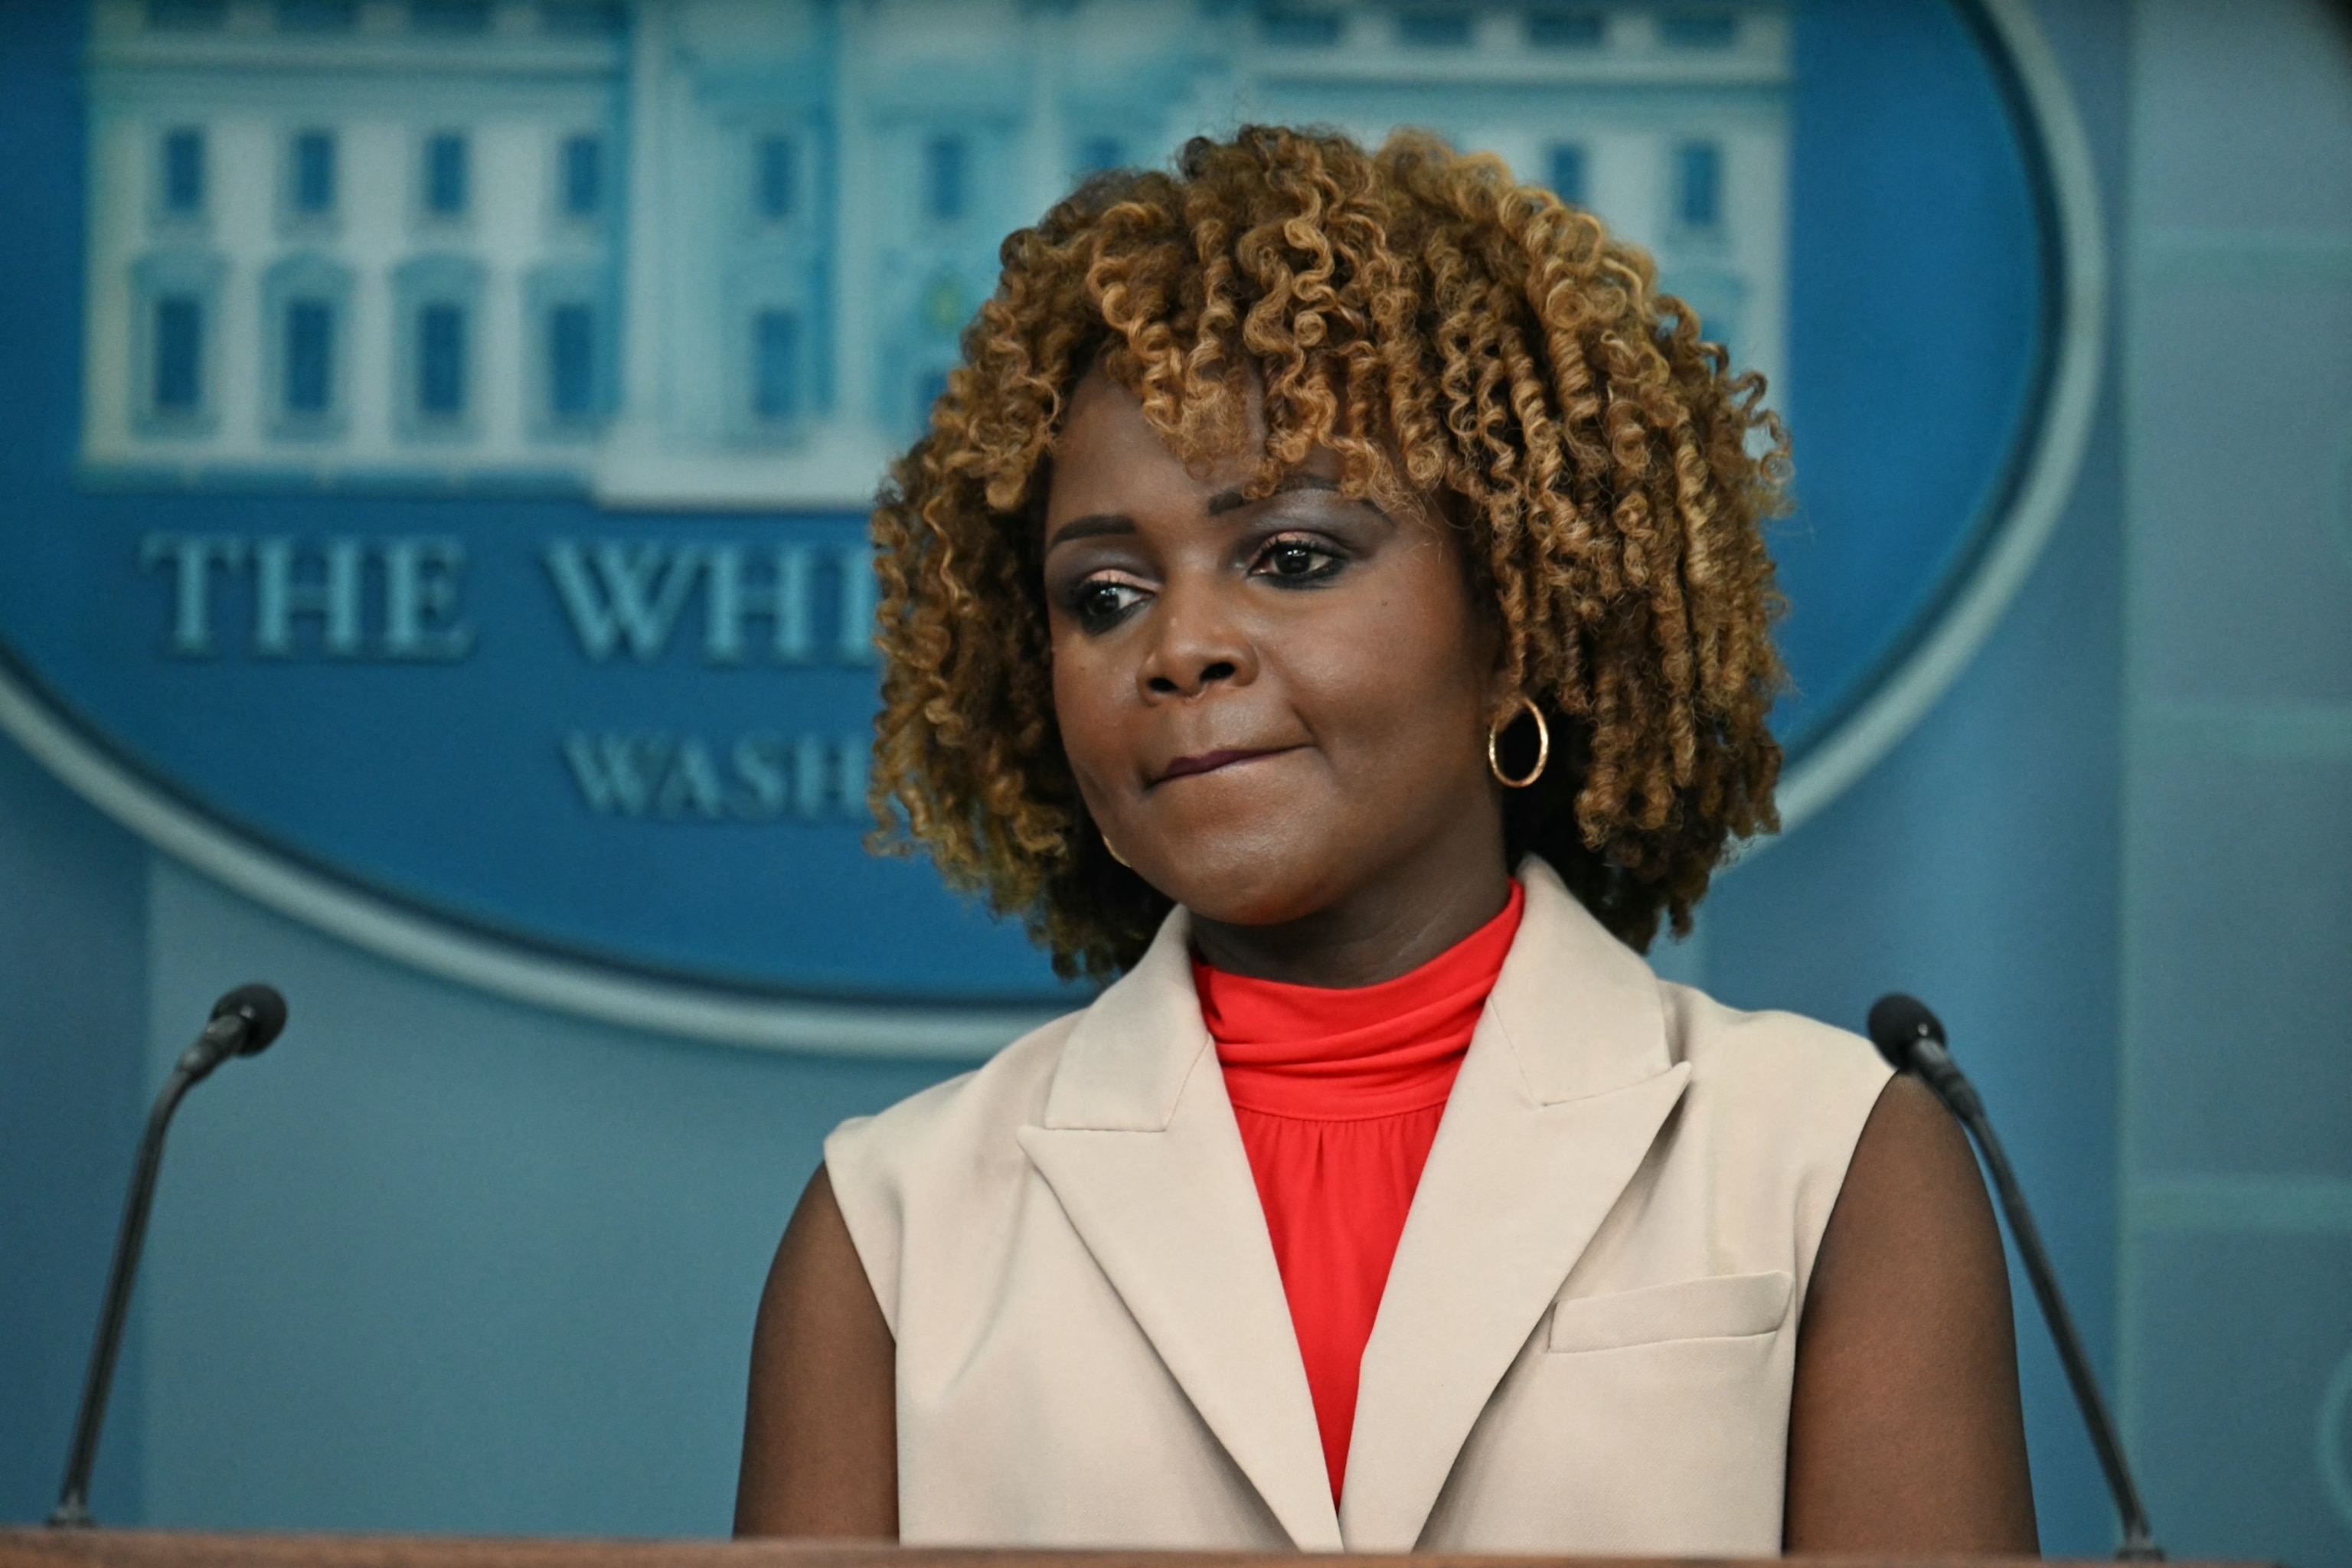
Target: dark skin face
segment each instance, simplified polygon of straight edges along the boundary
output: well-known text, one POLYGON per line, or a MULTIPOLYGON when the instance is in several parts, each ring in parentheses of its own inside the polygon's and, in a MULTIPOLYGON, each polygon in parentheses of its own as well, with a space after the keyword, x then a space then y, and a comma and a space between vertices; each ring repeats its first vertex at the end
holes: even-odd
POLYGON ((1066 753, 1089 813, 1109 844, 1144 879, 1190 910, 1202 956, 1230 972, 1327 986, 1367 985, 1404 973, 1458 942, 1500 910, 1508 895, 1500 795, 1485 761, 1489 718, 1506 706, 1494 616, 1473 601, 1457 539, 1427 506, 1401 515, 1339 492, 1339 458, 1323 448, 1262 500, 1243 497, 1259 453, 1244 449, 1195 473, 1164 446, 1133 394, 1097 372, 1080 382, 1056 448, 1043 537, 1056 713, 1066 753))

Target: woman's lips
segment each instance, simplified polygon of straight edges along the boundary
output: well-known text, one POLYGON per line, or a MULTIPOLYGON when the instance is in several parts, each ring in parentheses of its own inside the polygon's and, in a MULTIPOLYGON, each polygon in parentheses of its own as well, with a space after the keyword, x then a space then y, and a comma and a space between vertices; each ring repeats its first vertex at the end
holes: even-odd
POLYGON ((1236 763, 1276 754, 1286 748, 1267 749, 1231 749, 1180 757, 1170 763, 1154 784, 1164 783, 1177 778, 1211 773, 1236 763))

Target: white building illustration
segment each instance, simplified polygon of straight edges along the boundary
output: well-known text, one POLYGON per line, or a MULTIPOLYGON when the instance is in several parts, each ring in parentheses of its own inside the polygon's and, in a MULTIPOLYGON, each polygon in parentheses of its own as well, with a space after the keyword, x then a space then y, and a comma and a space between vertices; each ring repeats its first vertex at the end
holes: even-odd
POLYGON ((1426 125, 1591 208, 1657 255, 1667 281, 1784 401, 1790 24, 1785 5, 1277 0, 93 0, 89 62, 90 143, 83 468, 93 483, 476 494, 558 489, 624 507, 863 508, 888 457, 918 431, 971 311, 994 285, 997 243, 1097 168, 1163 162, 1186 137, 1253 120, 1336 124, 1374 142, 1397 124, 1426 125))

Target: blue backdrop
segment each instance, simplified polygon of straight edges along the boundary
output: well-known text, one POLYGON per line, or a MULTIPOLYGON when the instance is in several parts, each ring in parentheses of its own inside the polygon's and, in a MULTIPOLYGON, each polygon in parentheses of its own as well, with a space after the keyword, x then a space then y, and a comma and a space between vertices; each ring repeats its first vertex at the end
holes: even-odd
MULTIPOLYGON (((2351 1563, 2352 1079, 2341 1044, 2352 943, 2352 61, 2317 0, 2215 9, 2189 0, 2043 0, 2036 7, 2088 127, 2123 289, 2105 400, 2076 489, 2049 549, 1991 640, 1906 742, 1825 812, 1722 880, 1692 942, 1659 959, 1737 1005, 1790 1006, 1850 1025, 1881 989, 1916 989, 1941 1011, 2004 1129, 2124 1419, 2159 1531, 2175 1553, 2351 1563)), ((158 857, 0 742, 0 1518, 38 1518, 53 1492, 129 1152, 151 1089, 219 989, 266 973, 295 999, 286 1041, 205 1087, 176 1131, 96 1499, 102 1518, 173 1525, 709 1533, 726 1527, 750 1322, 765 1259, 826 1127, 952 1070, 944 1065, 742 1052, 592 1025, 486 997, 347 948, 158 857)), ((74 439, 73 397, 43 376, 11 373, 0 385, 10 476, 9 546, 104 559, 51 608, 86 626, 89 659, 127 634, 160 670, 163 577, 137 572, 130 521, 101 548, 63 540, 15 498, 47 493, 74 439)), ((1797 9, 1791 211, 1871 203, 1804 150, 1826 134, 1919 205, 1990 200, 1960 162, 1906 164, 1804 93, 1803 78, 1914 41, 1898 6, 1827 0, 1797 9)), ((83 190, 68 58, 82 23, 59 6, 0 5, 0 143, 49 153, 12 159, 11 201, 55 216, 83 190)), ((2029 1427, 2046 1549, 2099 1555, 2113 1541, 2102 1488, 2027 1297, 2018 1294, 2029 1427)), ((83 234, 55 216, 13 227, 0 258, 0 365, 76 365, 81 330, 71 308, 23 309, 23 291, 79 276, 83 234)), ((1791 566, 1829 528, 1808 422, 1870 395, 1795 321, 1787 362, 1809 512, 1783 538, 1791 566)), ((1892 312, 1860 340, 1873 359, 1934 380, 1933 327, 1892 312)), ((1840 256, 1792 253, 1790 300, 1838 298, 1840 256)), ((509 569, 560 647, 570 634, 537 555, 509 569)), ((1851 479, 1847 507, 1887 506, 1894 464, 1851 479)), ((1942 253, 1934 228, 1878 236, 1931 270, 1942 253)), ((544 499, 462 503, 481 518, 578 504, 544 499)), ((1963 511, 1985 479, 1945 475, 1929 489, 1963 511)), ((152 494, 58 500, 131 513, 163 502, 152 494)), ((1914 404, 1864 408, 1897 442, 1914 404)), ((318 505, 175 495, 179 508, 318 505)), ((1802 670, 1810 607, 1801 597, 1789 632, 1802 670)), ((296 662, 278 677, 372 679, 296 662)), ((1935 432, 1900 460, 1929 465, 1935 432)), ((0 592, 36 598, 13 567, 0 592)))
MULTIPOLYGON (((862 754, 873 689, 861 515, 742 492, 715 512, 690 479, 632 478, 642 450, 714 474, 735 463, 814 464, 836 431, 904 437, 908 422, 885 395, 864 424, 845 392, 789 430, 710 437, 662 422, 683 351, 647 348, 594 420, 507 432, 501 396, 530 404, 533 320, 497 314, 499 287, 535 298, 595 258, 613 342, 665 343, 635 321, 688 312, 699 285, 644 233, 650 209, 714 247, 730 233, 683 192, 721 185, 732 121, 713 119, 711 158, 640 190, 622 175, 703 122, 637 126, 662 104, 551 98, 547 62, 513 46, 500 71, 430 69, 433 47, 496 59, 507 35, 405 39, 396 101, 379 102, 369 33, 243 37, 221 9, 216 31, 47 13, 0 60, 10 101, 16 242, 0 261, 0 327, 13 345, 9 439, 0 447, 0 650, 121 765, 274 854, 466 929, 604 964, 730 989, 849 1000, 1043 1001, 1065 994, 1024 942, 940 892, 927 869, 865 853, 862 754), (420 167, 444 144, 478 165, 471 207, 385 227, 362 203, 382 119, 424 129, 420 167), (369 446, 371 376, 427 397, 402 354, 443 342, 399 301, 425 268, 482 279, 441 308, 480 345, 448 363, 449 429, 399 404, 388 446, 369 446), (509 221, 494 176, 509 131, 598 153, 594 212, 543 226, 509 221), (269 180, 309 140, 330 173, 315 216, 269 180), (307 394, 292 321, 300 310, 326 333, 307 394), (178 362, 163 346, 173 310, 189 325, 178 362)), ((2039 411, 2050 315, 2032 163, 2004 97, 2005 70, 1958 10, 1924 3, 1835 10, 1748 6, 1743 31, 1628 58, 1664 85, 1612 77, 1615 42, 1556 52, 1562 80, 1540 92, 1459 46, 1392 59, 1377 89, 1280 88, 1288 58, 1242 10, 1206 14, 1260 85, 1234 88, 1234 114, 1286 89, 1317 115, 1418 117, 1549 150, 1541 169, 1654 238, 1667 283, 1700 300, 1707 329, 1771 371, 1799 439, 1798 510, 1777 530, 1793 688, 1775 721, 1798 760, 1872 693, 1950 599, 1998 521, 2039 411), (1670 214, 1643 208, 1654 178, 1672 182, 1670 214)), ((878 247, 877 268, 940 267, 915 324, 950 335, 982 286, 930 257, 932 230, 988 237, 1036 215, 1010 177, 984 179, 1003 110, 950 99, 912 131, 931 228, 878 247)), ((681 35, 721 15, 687 3, 655 6, 608 39, 535 38, 570 73, 670 71, 685 88, 796 102, 813 68, 858 50, 862 75, 929 79, 835 26, 703 66, 681 35)), ((866 318, 845 292, 801 301, 837 319, 835 375, 898 374, 889 305, 866 318)), ((906 116, 839 94, 802 110, 890 145, 906 116)), ((839 251, 856 226, 829 206, 805 217, 793 244, 839 251)), ((1205 71, 1197 37, 1128 62, 1150 75, 1205 71)), ((1047 38, 973 63, 960 91, 1043 58, 1047 38)), ((750 145, 816 163, 803 140, 761 132, 750 145)), ((870 494, 878 472, 839 461, 834 488, 870 494)), ((750 342, 799 315, 753 314, 750 342)))

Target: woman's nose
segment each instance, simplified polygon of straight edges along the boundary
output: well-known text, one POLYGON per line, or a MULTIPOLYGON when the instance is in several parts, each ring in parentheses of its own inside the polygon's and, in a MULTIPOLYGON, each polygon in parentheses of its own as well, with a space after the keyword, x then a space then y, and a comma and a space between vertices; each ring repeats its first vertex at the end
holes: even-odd
POLYGON ((1218 683, 1244 684, 1255 676, 1256 658, 1249 639, 1241 632, 1213 586, 1170 584, 1162 593, 1154 621, 1154 637, 1138 675, 1147 699, 1185 699, 1200 696, 1218 683))

